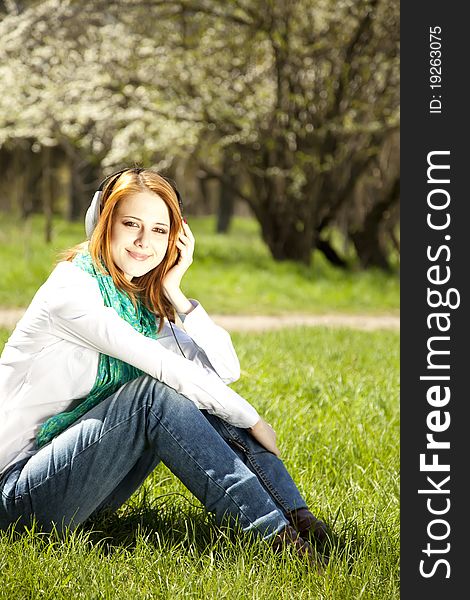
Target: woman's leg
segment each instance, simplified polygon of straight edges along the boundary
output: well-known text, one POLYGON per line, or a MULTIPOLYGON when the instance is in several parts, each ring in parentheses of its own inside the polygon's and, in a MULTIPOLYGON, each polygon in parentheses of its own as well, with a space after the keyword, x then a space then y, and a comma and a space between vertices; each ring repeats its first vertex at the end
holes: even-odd
POLYGON ((302 496, 284 464, 279 458, 259 444, 247 430, 233 426, 219 418, 206 412, 202 411, 205 416, 222 437, 234 450, 240 458, 257 476, 278 507, 283 513, 291 524, 299 531, 302 536, 313 541, 322 543, 326 542, 329 534, 326 524, 314 516, 307 507, 307 503, 302 496))
POLYGON ((141 456, 132 468, 117 486, 113 490, 110 495, 106 497, 90 516, 95 517, 101 512, 105 510, 112 512, 116 511, 119 507, 123 505, 144 482, 147 477, 152 473, 161 461, 159 457, 155 455, 153 449, 149 447, 141 456))
POLYGON ((233 426, 214 415, 202 411, 204 415, 221 436, 234 450, 239 457, 250 470, 254 472, 275 503, 284 514, 308 506, 281 459, 261 446, 247 430, 233 426))
MULTIPOLYGON (((86 414, 76 423, 31 457, 19 471, 12 470, 2 482, 2 497, 3 509, 11 521, 19 520, 27 524, 33 514, 44 529, 51 529, 51 524, 75 526, 85 520, 112 495, 139 464, 139 460, 149 450, 153 453, 155 464, 161 459, 168 467, 220 522, 226 515, 236 518, 244 531, 258 533, 267 538, 286 527, 287 521, 258 480, 214 429, 192 402, 164 384, 148 376, 143 376, 127 384, 86 414)), ((141 483, 140 478, 135 476, 133 486, 141 483)))
MULTIPOLYGON (((255 474, 280 510, 285 514, 307 506, 297 487, 282 461, 258 443, 247 430, 233 426, 214 415, 213 416, 204 410, 200 411, 207 419, 218 433, 232 448, 246 466, 255 474)), ((159 461, 151 450, 147 450, 108 498, 97 508, 96 512, 105 509, 115 510, 124 503, 155 469, 159 461)))

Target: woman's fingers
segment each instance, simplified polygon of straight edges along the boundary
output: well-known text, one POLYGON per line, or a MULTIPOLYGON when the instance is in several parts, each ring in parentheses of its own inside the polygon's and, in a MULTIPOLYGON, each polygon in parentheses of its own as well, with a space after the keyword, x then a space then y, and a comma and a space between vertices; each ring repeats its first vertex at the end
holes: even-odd
POLYGON ((188 224, 183 222, 182 227, 179 232, 179 236, 184 238, 188 240, 189 242, 194 243, 195 239, 193 234, 188 224))
POLYGON ((178 240, 186 246, 191 246, 192 244, 192 242, 188 236, 182 235, 180 233, 178 240))
POLYGON ((194 251, 194 244, 195 240, 186 223, 182 225, 186 228, 184 232, 183 229, 180 231, 179 236, 176 242, 176 246, 182 251, 186 251, 192 255, 194 251))
POLYGON ((188 237, 194 241, 194 236, 189 226, 186 222, 183 221, 182 229, 188 237))
POLYGON ((195 243, 195 239, 193 234, 189 227, 186 223, 183 223, 183 227, 180 231, 180 238, 181 238, 185 239, 186 243, 193 246, 194 248, 195 243))
POLYGON ((180 237, 176 242, 176 246, 181 250, 187 250, 192 252, 194 248, 193 247, 193 246, 188 239, 185 239, 180 237))
POLYGON ((184 260, 185 263, 191 264, 193 259, 193 249, 192 247, 187 245, 183 242, 179 240, 177 240, 175 244, 176 246, 180 252, 180 260, 184 260))
POLYGON ((260 419, 255 425, 250 428, 251 433, 256 440, 268 450, 280 458, 280 452, 277 446, 276 439, 276 435, 272 427, 265 422, 261 417, 260 419))

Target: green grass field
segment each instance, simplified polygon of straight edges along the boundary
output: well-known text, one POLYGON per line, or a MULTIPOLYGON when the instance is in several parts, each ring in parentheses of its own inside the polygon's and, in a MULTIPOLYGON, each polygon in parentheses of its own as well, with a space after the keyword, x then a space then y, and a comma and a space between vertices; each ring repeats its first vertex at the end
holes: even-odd
MULTIPOLYGON (((399 313, 399 279, 397 274, 388 275, 376 270, 364 272, 354 271, 348 272, 332 267, 319 252, 314 253, 312 266, 308 267, 291 262, 275 263, 261 240, 257 223, 253 219, 235 218, 229 235, 214 234, 214 219, 210 217, 190 217, 189 223, 196 237, 196 250, 193 264, 183 280, 184 290, 188 296, 199 299, 209 312, 215 314, 266 314, 343 312, 348 313, 399 313)), ((52 244, 45 246, 43 217, 36 216, 22 223, 2 214, 0 229, 0 307, 19 307, 26 306, 52 269, 59 252, 84 240, 83 223, 70 223, 55 218, 52 244)))
MULTIPOLYGON (((307 571, 301 563, 288 555, 274 556, 264 542, 251 542, 227 529, 218 529, 196 500, 163 465, 158 468, 129 502, 112 516, 61 538, 32 530, 25 533, 0 534, 0 599, 148 599, 290 599, 353 600, 362 599, 393 600, 399 598, 399 333, 386 331, 364 332, 343 329, 305 328, 259 334, 232 335, 242 366, 242 377, 231 386, 247 398, 276 429, 282 457, 313 512, 333 528, 336 538, 327 572, 321 576, 307 571)), ((5 340, 9 333, 3 329, 1 340, 5 340)))

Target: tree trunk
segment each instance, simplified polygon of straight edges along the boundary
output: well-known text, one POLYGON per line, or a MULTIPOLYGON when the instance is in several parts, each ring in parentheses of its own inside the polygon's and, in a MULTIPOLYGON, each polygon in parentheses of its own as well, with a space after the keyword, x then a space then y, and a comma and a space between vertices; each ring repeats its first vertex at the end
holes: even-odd
POLYGON ((294 218, 285 211, 267 210, 259 221, 261 225, 262 237, 265 242, 268 246, 274 259, 278 261, 289 260, 300 262, 306 265, 310 265, 312 252, 313 242, 313 228, 311 222, 303 218, 299 214, 296 219, 294 213, 294 218))
POLYGON ((217 219, 217 225, 216 229, 217 233, 227 233, 229 229, 234 210, 235 198, 234 187, 236 187, 236 182, 233 174, 232 161, 225 153, 223 168, 224 172, 230 179, 233 185, 229 185, 225 180, 220 181, 218 210, 217 219))
POLYGON ((220 188, 216 231, 219 233, 227 233, 229 229, 234 210, 234 205, 235 197, 231 189, 227 188, 222 181, 220 188))
POLYGON ((45 217, 45 239, 46 243, 50 243, 52 240, 52 200, 51 171, 51 149, 45 145, 42 149, 42 166, 43 164, 41 181, 42 203, 43 213, 45 217))
POLYGON ((347 262, 341 257, 338 254, 327 240, 318 239, 316 248, 321 251, 330 263, 335 266, 340 268, 347 269, 349 266, 347 262))
POLYGON ((74 160, 71 166, 70 191, 69 195, 70 201, 68 209, 68 220, 73 221, 78 221, 80 216, 81 211, 82 199, 82 192, 81 190, 82 186, 80 178, 80 173, 74 160))
POLYGON ((200 176, 198 179, 201 195, 203 208, 204 212, 210 212, 210 206, 209 197, 210 199, 209 181, 208 177, 200 176))
POLYGON ((82 219, 90 203, 95 191, 94 187, 98 187, 100 175, 99 168, 95 165, 85 161, 86 160, 78 156, 72 161, 71 167, 70 192, 70 204, 68 212, 68 218, 72 221, 78 221, 82 219))
POLYGON ((13 153, 12 169, 15 185, 14 184, 13 204, 22 218, 26 218, 33 213, 37 202, 35 202, 34 194, 36 189, 36 181, 40 168, 38 170, 37 160, 38 154, 31 152, 31 140, 23 140, 15 145, 12 151, 13 153))
POLYGON ((375 229, 366 229, 352 234, 351 235, 362 269, 366 269, 372 267, 376 267, 385 271, 390 271, 391 269, 386 255, 381 246, 377 230, 375 229))
POLYGON ((400 192, 400 180, 397 178, 386 196, 379 202, 374 205, 372 209, 367 215, 362 226, 361 230, 354 232, 350 234, 356 250, 362 268, 376 267, 389 272, 391 269, 386 252, 380 241, 379 229, 385 212, 396 200, 400 192))

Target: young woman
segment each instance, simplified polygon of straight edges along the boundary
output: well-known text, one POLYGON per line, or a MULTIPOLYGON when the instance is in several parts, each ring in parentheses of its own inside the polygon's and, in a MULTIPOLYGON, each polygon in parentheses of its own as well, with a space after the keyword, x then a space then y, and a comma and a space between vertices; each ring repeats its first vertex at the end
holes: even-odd
POLYGON ((105 509, 118 509, 162 461, 219 521, 234 517, 244 531, 256 533, 279 548, 289 545, 314 563, 316 554, 310 542, 326 540, 326 526, 312 515, 279 457, 275 433, 250 404, 227 385, 239 377, 239 362, 227 332, 215 324, 196 300, 188 300, 179 286, 193 259, 194 237, 182 214, 181 198, 173 183, 153 170, 130 168, 106 177, 86 214, 87 241, 68 252, 36 294, 4 348, 0 363, 0 529, 16 522, 27 525, 33 516, 46 532, 54 525, 73 527, 105 509), (173 325, 177 314, 184 328, 173 325))

